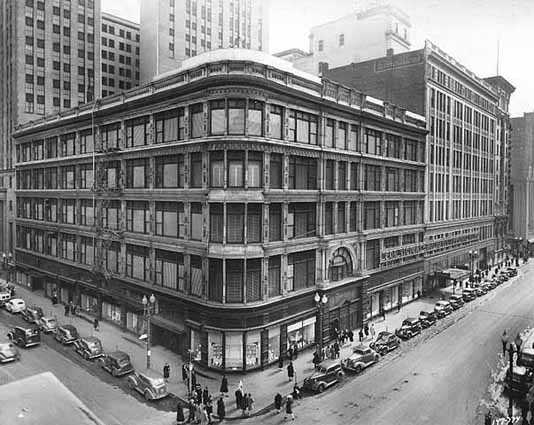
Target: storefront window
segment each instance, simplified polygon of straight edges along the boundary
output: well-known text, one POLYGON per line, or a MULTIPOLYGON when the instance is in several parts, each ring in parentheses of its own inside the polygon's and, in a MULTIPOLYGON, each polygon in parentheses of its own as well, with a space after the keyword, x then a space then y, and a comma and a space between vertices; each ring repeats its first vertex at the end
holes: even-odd
POLYGON ((243 337, 242 333, 232 333, 230 332, 225 334, 226 341, 225 354, 225 365, 227 369, 241 370, 243 367, 243 337))
POLYGON ((223 343, 222 334, 218 332, 210 332, 208 335, 208 363, 210 367, 218 368, 222 368, 223 364, 223 343))
POLYGON ((193 330, 191 330, 191 342, 192 360, 195 361, 201 361, 202 345, 201 333, 197 331, 193 330))
POLYGON ((316 319, 314 315, 314 317, 293 324, 288 326, 287 333, 287 340, 288 346, 292 346, 296 345, 300 349, 301 349, 315 343, 315 323, 316 319))
POLYGON ((268 329, 268 358, 268 362, 272 362, 278 360, 280 353, 280 327, 275 327, 268 329))
POLYGON ((121 323, 121 310, 120 306, 113 304, 105 302, 103 302, 102 307, 102 316, 106 319, 110 320, 116 323, 121 323))
POLYGON ((260 332, 258 331, 247 333, 246 338, 246 348, 245 352, 246 356, 246 368, 251 369, 260 366, 260 359, 261 355, 260 344, 260 332))

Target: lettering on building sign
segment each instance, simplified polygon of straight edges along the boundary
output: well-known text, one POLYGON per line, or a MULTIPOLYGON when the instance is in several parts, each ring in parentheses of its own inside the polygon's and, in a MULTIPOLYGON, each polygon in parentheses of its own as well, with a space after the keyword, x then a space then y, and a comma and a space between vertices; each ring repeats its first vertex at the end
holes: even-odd
POLYGON ((379 60, 375 64, 375 72, 380 72, 397 68, 419 64, 423 62, 423 57, 420 53, 415 54, 396 56, 389 58, 379 60))
POLYGON ((380 261, 382 262, 386 262, 403 258, 415 256, 419 255, 423 252, 424 248, 424 244, 419 244, 417 245, 407 246, 393 249, 381 252, 381 256, 380 261))

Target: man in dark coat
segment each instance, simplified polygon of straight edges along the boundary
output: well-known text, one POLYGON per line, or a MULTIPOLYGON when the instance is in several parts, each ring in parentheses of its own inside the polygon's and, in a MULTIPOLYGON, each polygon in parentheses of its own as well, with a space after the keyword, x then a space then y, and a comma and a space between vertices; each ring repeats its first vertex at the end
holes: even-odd
POLYGON ((352 343, 354 340, 354 332, 351 330, 349 330, 349 341, 352 343))
POLYGON ((369 334, 369 325, 366 323, 364 327, 364 329, 365 337, 368 338, 369 334))
POLYGON ((217 416, 219 417, 220 423, 225 417, 225 406, 224 401, 222 397, 220 397, 217 402, 217 416))
POLYGON ((166 361, 165 364, 163 368, 163 376, 166 382, 168 382, 170 375, 170 366, 166 361))
POLYGON ((240 409, 242 404, 243 394, 242 390, 238 387, 235 392, 235 396, 236 406, 237 409, 240 409))
POLYGON ((334 358, 338 358, 339 356, 340 351, 340 347, 337 341, 335 341, 333 346, 334 352, 334 358))
POLYGON ((320 356, 316 350, 313 355, 313 360, 312 360, 314 365, 314 369, 318 369, 317 368, 321 361, 320 356))
POLYGON ((361 343, 363 341, 363 337, 364 335, 362 329, 360 329, 358 334, 359 336, 359 342, 361 343))
POLYGON ((184 363, 182 367, 182 380, 185 382, 188 378, 188 372, 189 374, 188 368, 188 364, 186 363, 184 363))
POLYGON ((203 404, 207 404, 208 401, 210 397, 208 387, 206 386, 203 391, 202 394, 202 400, 203 404))
POLYGON ((195 416, 196 408, 195 403, 193 399, 192 398, 189 402, 188 408, 189 412, 188 414, 188 418, 187 422, 190 423, 195 421, 195 416))
POLYGON ((193 369, 190 373, 191 377, 191 388, 194 389, 195 389, 197 381, 196 380, 196 373, 193 369))
POLYGON ((296 419, 295 418, 293 411, 293 399, 291 395, 289 395, 287 396, 286 407, 286 414, 284 418, 285 419, 287 419, 288 415, 291 416, 292 420, 296 419))
POLYGON ((224 375, 223 375, 220 388, 220 392, 224 395, 227 395, 228 391, 228 381, 226 376, 224 375))
POLYGON ((298 347, 296 343, 293 346, 293 358, 296 359, 297 359, 298 351, 298 347))
POLYGON ((248 394, 244 394, 241 401, 241 405, 240 407, 242 411, 242 416, 246 416, 246 414, 248 407, 249 402, 249 398, 248 394))
POLYGON ((281 356, 280 354, 278 362, 278 366, 280 370, 280 372, 283 368, 284 363, 283 358, 282 354, 281 356))
POLYGON ((64 307, 64 315, 67 316, 69 315, 70 309, 69 305, 67 304, 65 304, 64 307))
POLYGON ((183 424, 185 421, 184 412, 180 402, 177 403, 176 414, 176 418, 177 424, 183 424))
POLYGON ((292 381, 294 376, 295 371, 294 368, 292 361, 291 360, 287 367, 287 370, 289 381, 292 381))
POLYGON ((277 411, 277 413, 280 413, 282 404, 282 397, 280 393, 277 393, 274 398, 274 404, 275 408, 277 411))
POLYGON ((288 357, 288 358, 291 362, 293 359, 293 348, 294 347, 290 346, 287 351, 288 357))

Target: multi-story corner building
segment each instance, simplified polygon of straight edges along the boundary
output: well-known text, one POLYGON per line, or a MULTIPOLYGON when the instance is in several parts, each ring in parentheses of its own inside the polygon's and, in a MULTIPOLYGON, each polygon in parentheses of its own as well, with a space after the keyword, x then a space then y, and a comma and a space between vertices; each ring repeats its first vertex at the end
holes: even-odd
POLYGON ((292 62, 296 68, 315 74, 319 74, 330 68, 334 68, 377 58, 383 57, 387 52, 396 53, 406 52, 410 50, 409 32, 411 28, 410 19, 408 15, 398 8, 381 1, 371 1, 349 14, 338 19, 312 28, 309 37, 309 52, 305 52, 299 49, 290 49, 274 55, 292 62))
POLYGON ((513 242, 513 251, 520 249, 521 245, 525 246, 532 255, 534 248, 534 113, 524 113, 523 117, 512 118, 511 121, 512 130, 511 135, 511 198, 513 206, 512 208, 511 223, 513 242))
POLYGON ((328 77, 426 116, 430 131, 427 140, 427 200, 425 212, 427 226, 425 235, 427 286, 432 287, 438 280, 441 284, 446 276, 463 279, 462 273, 449 273, 450 268, 461 267, 475 269, 499 262, 503 260, 506 226, 501 226, 506 200, 506 179, 498 177, 501 171, 507 169, 506 133, 507 105, 498 103, 509 99, 513 87, 500 76, 490 83, 478 77, 432 43, 427 41, 423 49, 377 59, 334 69, 327 73, 328 77), (499 89, 507 94, 502 96, 496 86, 499 79, 499 89))
POLYGON ((101 96, 105 97, 121 91, 128 90, 139 85, 140 75, 140 33, 139 24, 127 20, 110 14, 102 12, 101 35, 101 69, 102 73, 101 84, 101 96))
POLYGON ((14 166, 14 152, 10 136, 17 123, 24 123, 64 109, 68 109, 94 99, 95 93, 100 93, 100 61, 98 47, 100 36, 100 0, 51 0, 5 0, 0 2, 0 180, 0 252, 11 252, 14 248, 14 187, 15 183, 14 166))
POLYGON ((47 295, 56 291, 62 302, 72 301, 134 332, 142 322, 142 296, 154 293, 157 303, 156 313, 152 318, 154 342, 183 354, 191 346, 195 359, 210 367, 230 370, 253 369, 275 362, 291 342, 301 348, 330 339, 332 329, 359 328, 368 316, 418 297, 423 273, 423 218, 426 124, 424 118, 343 86, 294 69, 289 63, 254 50, 226 49, 206 53, 185 61, 182 67, 143 86, 71 112, 20 127, 16 134, 18 159, 17 278, 45 288, 47 295), (316 293, 325 303, 315 303, 316 293), (93 172, 93 144, 96 148, 93 172))
POLYGON ((207 51, 224 48, 244 48, 268 52, 269 18, 269 0, 155 0, 141 2, 141 42, 140 46, 142 59, 141 68, 141 81, 146 83, 155 76, 166 72, 176 70, 184 60, 207 51))

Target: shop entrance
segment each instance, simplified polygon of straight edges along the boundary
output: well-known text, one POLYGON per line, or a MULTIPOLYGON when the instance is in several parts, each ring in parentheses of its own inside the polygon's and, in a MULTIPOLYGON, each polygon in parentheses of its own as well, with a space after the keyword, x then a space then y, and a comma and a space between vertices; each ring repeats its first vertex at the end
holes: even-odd
POLYGON ((184 341, 185 339, 183 334, 178 334, 158 326, 152 325, 152 343, 155 345, 160 345, 164 347, 177 354, 181 355, 184 351, 184 341))

